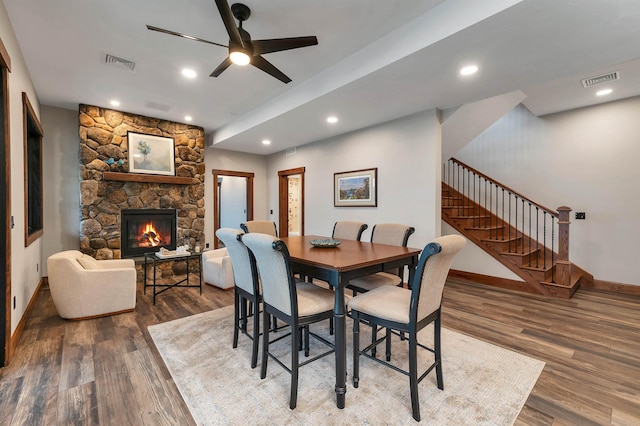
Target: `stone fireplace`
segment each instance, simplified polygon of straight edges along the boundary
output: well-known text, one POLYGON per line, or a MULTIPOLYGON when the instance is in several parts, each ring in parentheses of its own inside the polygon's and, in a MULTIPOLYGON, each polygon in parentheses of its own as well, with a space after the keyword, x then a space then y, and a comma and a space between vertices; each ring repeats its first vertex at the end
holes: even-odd
MULTIPOLYGON (((183 244, 186 238, 192 247, 198 239, 204 245, 204 217, 205 213, 204 198, 204 130, 199 127, 147 117, 86 105, 79 105, 79 133, 80 139, 79 164, 81 201, 80 206, 80 250, 98 259, 121 258, 123 245, 121 220, 123 211, 141 208, 163 210, 168 209, 175 212, 175 225, 171 240, 170 247, 183 244), (127 135, 129 131, 138 133, 173 138, 175 150, 175 176, 166 176, 132 173, 128 173, 128 146, 127 135)), ((163 275, 171 275, 170 271, 163 271, 163 275)))

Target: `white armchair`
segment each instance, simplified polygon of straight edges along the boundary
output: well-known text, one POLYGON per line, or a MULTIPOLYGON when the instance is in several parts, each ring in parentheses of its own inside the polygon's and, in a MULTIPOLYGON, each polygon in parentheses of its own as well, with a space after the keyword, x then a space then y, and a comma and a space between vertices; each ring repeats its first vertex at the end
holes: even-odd
POLYGON ((209 250, 202 253, 202 257, 203 279, 206 284, 218 287, 224 289, 229 289, 234 287, 234 276, 231 261, 226 248, 221 248, 219 249, 209 250))
POLYGON ((68 250, 51 255, 47 261, 49 286, 54 304, 60 316, 66 319, 85 319, 132 311, 136 304, 136 272, 134 260, 129 259, 97 260, 77 250, 68 250))

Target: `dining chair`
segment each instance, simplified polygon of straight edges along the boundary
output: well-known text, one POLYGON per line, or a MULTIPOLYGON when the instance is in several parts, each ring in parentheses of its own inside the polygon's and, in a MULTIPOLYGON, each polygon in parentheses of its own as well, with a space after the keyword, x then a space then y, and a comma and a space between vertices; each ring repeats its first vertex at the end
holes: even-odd
POLYGON ((441 353, 441 307, 442 295, 447 276, 454 257, 466 245, 466 239, 458 235, 449 235, 438 238, 426 245, 421 254, 415 275, 410 289, 393 286, 384 286, 354 297, 347 302, 353 319, 353 385, 357 388, 359 384, 359 368, 360 356, 372 359, 397 371, 409 376, 413 419, 420 422, 420 414, 418 394, 418 383, 435 368, 437 385, 440 390, 444 390, 441 353), (375 326, 379 325, 388 329, 408 334, 408 355, 409 361, 408 372, 390 363, 390 354, 391 338, 394 334, 388 333, 360 351, 359 330, 361 320, 367 321, 375 326), (423 374, 418 375, 417 354, 418 346, 434 354, 434 361, 423 374), (418 342, 418 333, 430 323, 434 323, 433 344, 431 348, 418 342), (386 342, 387 362, 377 358, 370 351, 382 342, 386 342))
MULTIPOLYGON (((397 268, 394 270, 380 272, 354 279, 349 281, 347 287, 353 291, 353 295, 369 291, 386 286, 402 286, 404 282, 404 268, 397 268)), ((383 223, 374 225, 371 235, 371 242, 406 247, 410 236, 415 232, 415 228, 403 224, 387 223, 383 223)), ((376 326, 372 325, 372 344, 377 338, 377 334, 378 330, 376 326)), ((373 354, 375 357, 376 351, 374 346, 373 354)), ((391 330, 386 330, 388 335, 391 330)))
POLYGON ((216 231, 217 238, 224 243, 231 261, 235 283, 234 292, 234 321, 233 348, 237 348, 239 332, 241 331, 252 340, 252 349, 251 368, 255 368, 257 364, 258 347, 260 331, 260 311, 261 297, 257 271, 254 274, 255 263, 250 261, 250 252, 240 239, 243 232, 239 230, 230 228, 221 228, 216 231), (253 332, 251 336, 247 333, 247 321, 253 316, 253 332))
MULTIPOLYGON (((404 269, 398 269, 391 271, 387 271, 375 273, 370 275, 350 280, 347 287, 354 291, 354 296, 359 292, 366 292, 382 286, 389 285, 395 286, 402 285, 404 280, 404 269)), ((410 236, 415 232, 414 228, 406 225, 390 223, 374 224, 371 235, 371 242, 406 247, 410 236)))
POLYGON ((334 225, 332 236, 333 239, 340 239, 353 240, 360 241, 362 234, 368 227, 368 225, 364 223, 352 221, 337 221, 334 225))
POLYGON ((257 233, 248 233, 241 236, 241 240, 248 248, 253 255, 253 260, 258 267, 251 270, 254 272, 259 271, 263 294, 263 322, 267 323, 269 314, 290 326, 290 332, 277 338, 276 340, 291 336, 291 367, 289 368, 269 351, 269 329, 265 328, 263 333, 261 379, 266 377, 268 358, 272 359, 291 374, 290 397, 290 408, 295 409, 297 402, 299 368, 334 352, 334 344, 309 330, 309 325, 328 319, 333 316, 334 300, 333 292, 310 283, 296 282, 291 266, 290 256, 286 244, 273 236, 257 233), (299 349, 302 329, 304 331, 305 349, 308 357, 309 335, 333 348, 332 349, 302 362, 299 361, 299 349))
POLYGON ((245 233, 259 233, 271 235, 277 238, 277 230, 275 222, 266 220, 252 220, 240 224, 240 226, 245 233))

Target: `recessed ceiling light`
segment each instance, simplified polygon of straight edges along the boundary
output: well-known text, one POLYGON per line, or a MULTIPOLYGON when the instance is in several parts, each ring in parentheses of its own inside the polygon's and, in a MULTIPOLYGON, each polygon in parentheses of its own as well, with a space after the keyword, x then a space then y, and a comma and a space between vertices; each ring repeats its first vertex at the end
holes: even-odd
POLYGON ((332 124, 337 122, 338 120, 338 118, 334 116, 330 116, 325 120, 329 123, 333 123, 332 124))
POLYGON ((194 70, 186 68, 185 67, 182 71, 182 75, 188 78, 194 78, 198 75, 197 74, 194 70))
POLYGON ((187 115, 184 117, 185 121, 190 122, 193 120, 192 116, 187 115))
POLYGON ((468 65, 470 66, 466 66, 460 69, 460 74, 464 76, 471 75, 477 72, 478 70, 478 66, 474 65, 468 65))
POLYGON ((262 144, 265 145, 270 145, 271 143, 271 141, 267 139, 263 139, 265 140, 262 140, 262 144))
POLYGON ((115 107, 120 106, 120 102, 116 100, 112 100, 111 99, 110 104, 115 107))
POLYGON ((596 93, 597 96, 604 96, 608 95, 612 93, 612 89, 603 89, 597 92, 596 93))

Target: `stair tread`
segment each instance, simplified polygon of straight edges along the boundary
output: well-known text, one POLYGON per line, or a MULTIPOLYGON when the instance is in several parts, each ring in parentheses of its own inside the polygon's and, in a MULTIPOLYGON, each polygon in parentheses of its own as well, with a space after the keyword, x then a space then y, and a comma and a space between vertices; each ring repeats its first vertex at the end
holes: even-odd
POLYGON ((519 252, 515 251, 516 252, 511 252, 501 251, 500 253, 501 255, 510 256, 520 256, 522 257, 530 255, 535 253, 539 251, 538 249, 534 249, 530 250, 527 249, 527 250, 523 252, 519 252))
POLYGON ((486 227, 465 227, 466 230, 473 231, 497 230, 502 229, 505 227, 503 226, 490 226, 486 227))

